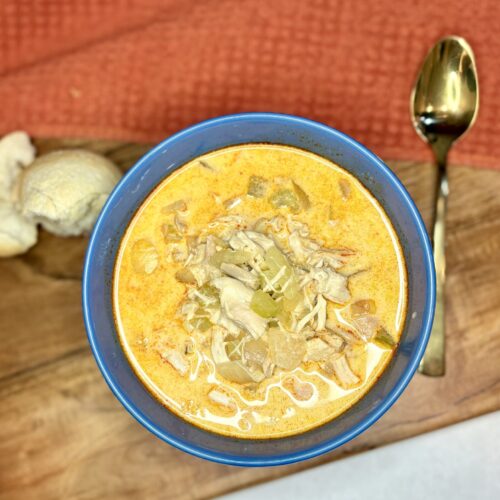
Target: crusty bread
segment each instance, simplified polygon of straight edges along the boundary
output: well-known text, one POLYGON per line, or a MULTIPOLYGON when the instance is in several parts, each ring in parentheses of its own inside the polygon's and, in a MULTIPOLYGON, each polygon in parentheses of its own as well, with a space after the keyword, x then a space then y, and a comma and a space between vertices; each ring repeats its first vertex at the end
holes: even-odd
POLYGON ((8 257, 25 252, 37 242, 37 228, 34 222, 23 217, 17 208, 18 184, 21 170, 32 162, 35 156, 35 150, 27 134, 21 131, 17 131, 5 135, 0 141, 0 257, 8 257))
POLYGON ((6 135, 0 141, 0 200, 10 201, 15 202, 17 195, 17 191, 16 184, 22 168, 30 164, 34 160, 35 154, 35 149, 31 143, 27 134, 21 131, 17 131, 6 135))
POLYGON ((0 200, 0 257, 8 257, 26 252, 30 248, 37 242, 37 231, 36 224, 32 221, 23 217, 10 202, 0 200))

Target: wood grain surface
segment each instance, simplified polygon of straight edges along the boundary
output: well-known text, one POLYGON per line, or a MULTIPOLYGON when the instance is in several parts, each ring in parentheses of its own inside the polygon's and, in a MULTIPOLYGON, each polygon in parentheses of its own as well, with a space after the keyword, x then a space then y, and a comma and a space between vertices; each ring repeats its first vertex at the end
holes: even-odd
MULTIPOLYGON (((234 468, 206 462, 178 451, 149 434, 121 407, 102 379, 88 347, 81 314, 80 297, 80 276, 87 238, 62 239, 42 232, 39 244, 24 256, 0 261, 0 499, 115 499, 119 498, 164 499, 200 499, 214 496, 438 428, 500 408, 500 172, 453 166, 450 173, 451 194, 447 227, 448 286, 447 291, 447 375, 435 380, 417 374, 395 406, 372 428, 340 449, 312 461, 291 466, 265 469, 234 468)), ((390 165, 410 191, 426 221, 430 220, 434 177, 431 166, 407 162, 390 165)), ((105 153, 125 170, 149 147, 107 141, 39 140, 36 144, 39 152, 65 147, 79 146, 105 153)))

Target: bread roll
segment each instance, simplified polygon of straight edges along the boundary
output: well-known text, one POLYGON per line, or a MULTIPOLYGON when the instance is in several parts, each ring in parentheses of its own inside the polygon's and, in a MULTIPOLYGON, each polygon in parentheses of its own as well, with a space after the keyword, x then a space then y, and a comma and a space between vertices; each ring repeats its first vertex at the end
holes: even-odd
POLYGON ((109 160, 93 152, 75 149, 52 152, 39 157, 23 172, 20 189, 20 206, 23 216, 41 224, 48 231, 61 236, 76 236, 90 231, 104 203, 121 176, 119 169, 109 160))
POLYGON ((9 202, 0 200, 0 257, 8 257, 23 253, 33 246, 37 241, 37 231, 36 224, 20 215, 13 205, 9 202))
POLYGON ((28 165, 34 160, 35 154, 35 149, 31 143, 27 134, 21 131, 17 131, 6 135, 0 141, 0 200, 15 202, 17 195, 17 182, 22 168, 28 165))

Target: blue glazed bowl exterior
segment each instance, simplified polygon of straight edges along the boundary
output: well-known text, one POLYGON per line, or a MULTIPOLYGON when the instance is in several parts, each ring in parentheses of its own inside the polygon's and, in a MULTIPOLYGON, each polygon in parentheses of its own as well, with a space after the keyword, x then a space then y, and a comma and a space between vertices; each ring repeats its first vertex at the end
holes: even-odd
POLYGON ((199 457, 227 464, 246 466, 269 466, 297 462, 328 452, 352 439, 378 420, 398 398, 412 377, 424 352, 432 324, 435 299, 435 282, 432 252, 424 225, 418 211, 408 193, 390 169, 376 156, 351 138, 327 126, 299 117, 267 113, 249 113, 221 117, 198 124, 182 131, 161 143, 141 159, 124 177, 110 196, 97 221, 88 247, 83 278, 83 311, 88 338, 99 368, 114 394, 131 414, 152 433, 175 447, 199 457), (202 430, 186 422, 163 407, 145 388, 133 372, 120 346, 114 324, 112 306, 112 288, 113 268, 120 241, 132 216, 147 196, 167 175, 199 155, 231 145, 262 142, 290 145, 316 153, 337 163, 358 178, 380 202, 391 219, 401 241, 408 269, 409 303, 405 327, 398 350, 382 376, 365 396, 345 413, 324 425, 297 436, 271 440, 244 440, 225 437, 202 430))

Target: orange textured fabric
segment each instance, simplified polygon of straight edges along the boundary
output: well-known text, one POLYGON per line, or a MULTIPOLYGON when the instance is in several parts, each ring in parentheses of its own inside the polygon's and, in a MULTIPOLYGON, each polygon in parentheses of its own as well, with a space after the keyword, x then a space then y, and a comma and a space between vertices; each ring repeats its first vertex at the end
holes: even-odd
POLYGON ((500 0, 442 0, 438 1, 370 0, 0 0, 0 133, 21 128, 36 136, 80 136, 140 141, 157 141, 188 125, 217 115, 246 111, 272 111, 297 114, 329 124, 355 137, 385 159, 430 159, 430 153, 414 132, 409 119, 409 94, 418 69, 427 50, 441 35, 458 34, 468 39, 475 52, 480 75, 481 109, 473 130, 453 151, 451 161, 487 167, 500 167, 500 0))

